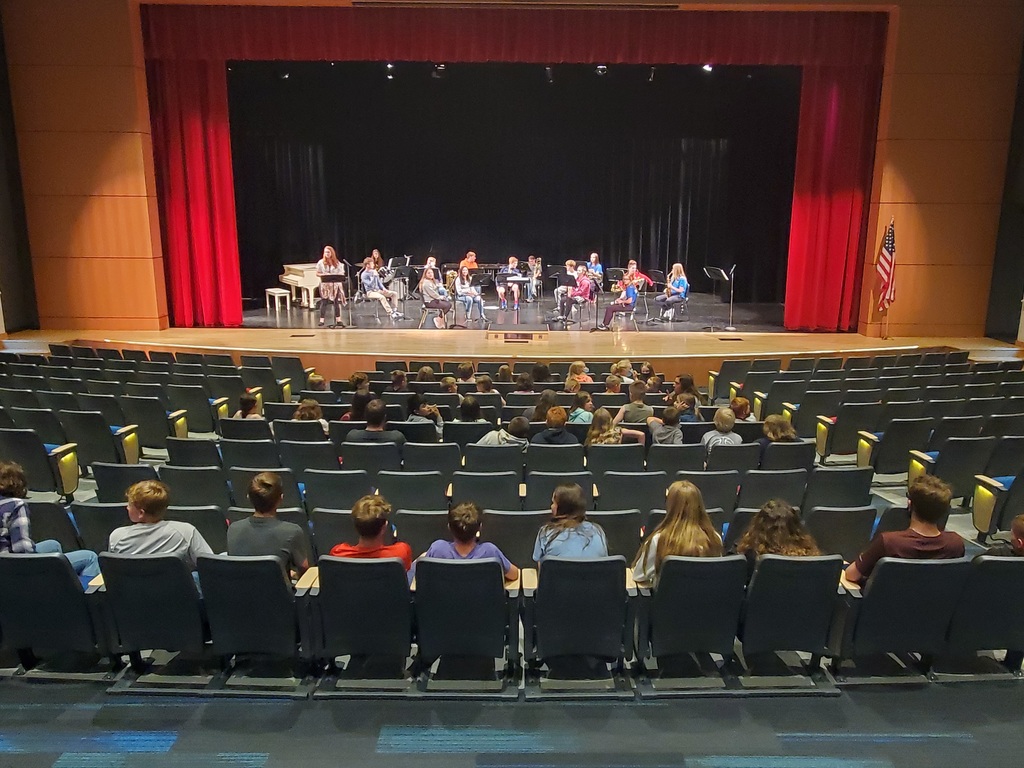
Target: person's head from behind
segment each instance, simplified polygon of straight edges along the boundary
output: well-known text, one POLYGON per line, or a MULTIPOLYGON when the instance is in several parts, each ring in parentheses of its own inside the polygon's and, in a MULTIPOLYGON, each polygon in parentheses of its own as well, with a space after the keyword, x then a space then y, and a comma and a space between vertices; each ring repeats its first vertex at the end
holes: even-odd
POLYGON ((374 394, 367 392, 357 392, 353 397, 350 409, 350 420, 355 421, 363 421, 366 417, 366 411, 368 404, 375 399, 374 394))
POLYGON ((511 366, 504 364, 497 369, 496 380, 500 382, 509 382, 513 381, 511 366))
POLYGON ((280 476, 273 472, 262 472, 255 475, 250 482, 247 492, 248 499, 252 504, 256 513, 267 515, 275 513, 283 498, 283 486, 280 476))
POLYGON ((773 442, 780 441, 795 441, 797 436, 791 422, 783 416, 778 414, 772 414, 766 418, 763 427, 764 436, 773 442))
POLYGON ((489 393, 493 391, 493 384, 489 375, 484 374, 477 377, 476 382, 476 388, 479 393, 489 393))
POLYGON ((328 387, 326 379, 321 375, 314 373, 309 376, 307 380, 307 386, 310 391, 327 391, 328 387))
POLYGON ((258 405, 258 401, 256 397, 248 393, 243 393, 239 399, 239 410, 243 418, 251 414, 256 413, 258 405))
POLYGON ((948 512, 952 493, 950 486, 934 475, 923 475, 914 479, 909 485, 907 494, 909 502, 909 510, 912 517, 926 524, 938 526, 942 521, 948 512))
POLYGON ((571 378, 567 378, 563 386, 562 391, 574 394, 581 390, 581 385, 578 379, 571 378))
POLYGON ((358 392, 367 390, 369 386, 369 378, 367 374, 363 372, 355 372, 349 376, 349 382, 352 389, 358 392))
POLYGON ((581 377, 586 374, 586 364, 582 361, 574 361, 569 367, 568 376, 572 378, 581 377))
POLYGON ((170 492, 168 486, 161 482, 153 480, 146 480, 134 484, 127 489, 126 495, 128 515, 133 523, 154 523, 162 520, 168 508, 170 499, 170 492))
POLYGON ((520 373, 517 379, 516 391, 525 392, 533 392, 533 380, 530 374, 526 373, 520 373))
POLYGON ((742 553, 750 551, 756 554, 775 554, 789 556, 812 556, 820 554, 817 544, 804 525, 798 513, 785 501, 773 499, 765 503, 755 514, 736 547, 736 551, 742 553))
POLYGON ((672 406, 668 406, 664 410, 661 418, 664 425, 668 427, 678 426, 680 417, 680 412, 678 408, 672 406))
POLYGON ((321 406, 316 400, 310 399, 303 399, 300 403, 293 415, 293 420, 305 420, 316 421, 323 418, 323 414, 321 406))
POLYGON ((566 410, 561 406, 557 405, 548 409, 545 419, 545 422, 548 429, 560 429, 564 428, 567 418, 566 410))
POLYGON ((585 519, 586 505, 582 489, 578 484, 563 484, 556 487, 553 493, 551 510, 553 521, 560 522, 567 522, 578 524, 585 519))
POLYGON ((352 509, 351 513, 354 527, 361 539, 378 539, 383 533, 392 510, 391 505, 380 495, 366 495, 357 500, 352 509))
POLYGON ((613 428, 613 419, 612 415, 608 409, 601 407, 594 411, 590 427, 587 434, 587 438, 588 442, 600 437, 604 436, 611 432, 613 428))
POLYGON ((612 374, 605 378, 606 389, 606 393, 618 394, 621 390, 622 379, 618 375, 612 374))
POLYGON ((431 366, 423 366, 418 369, 416 381, 421 382, 431 382, 435 381, 435 372, 431 366))
POLYGON ((549 410, 557 404, 557 393, 551 389, 544 389, 541 393, 534 408, 534 413, 532 421, 545 421, 549 410))
POLYGON ((635 381, 629 385, 629 393, 630 401, 636 403, 642 403, 647 390, 646 384, 640 381, 635 381))
MULTIPOLYGON (((655 559, 655 568, 659 573, 663 559, 670 555, 693 556, 720 556, 723 552, 723 545, 706 511, 702 496, 698 488, 690 481, 676 481, 669 486, 666 499, 666 515, 655 531, 660 532, 655 559)), ((636 559, 647 555, 643 550, 636 559)))
POLYGON ((462 381, 467 381, 473 378, 474 370, 472 364, 468 362, 464 362, 459 364, 456 370, 457 378, 462 381))
POLYGON ((391 374, 391 385, 393 389, 398 390, 405 388, 407 375, 405 371, 395 369, 391 374))
POLYGON ((732 431, 736 422, 736 415, 732 409, 728 407, 722 407, 717 410, 713 419, 716 430, 723 433, 728 433, 732 431))
POLYGON ((453 507, 448 514, 448 528, 455 540, 460 543, 467 544, 475 541, 481 528, 482 514, 478 506, 471 502, 463 502, 453 507))
POLYGON ((25 498, 28 494, 27 479, 22 466, 14 462, 0 461, 0 498, 25 498))
POLYGON ((550 377, 550 370, 548 365, 543 363, 536 363, 532 369, 532 381, 536 383, 549 381, 550 377))
POLYGON ((592 412, 594 407, 592 397, 590 393, 582 390, 576 393, 571 409, 572 411, 581 410, 592 412))
POLYGON ((440 381, 440 388, 442 392, 451 393, 457 392, 457 382, 455 378, 450 376, 445 376, 440 381))
POLYGON ((731 400, 729 407, 733 412, 737 420, 746 420, 751 413, 749 399, 742 397, 736 397, 731 400))
POLYGON ((387 407, 384 401, 379 399, 374 399, 367 404, 365 414, 365 420, 369 428, 373 428, 382 429, 387 420, 387 407))
POLYGON ((1024 513, 1015 517, 1011 522, 1010 528, 1011 536, 1011 545, 1014 551, 1018 554, 1024 554, 1024 513))
POLYGON ((682 393, 676 397, 675 406, 681 415, 685 413, 694 413, 696 406, 696 400, 692 394, 686 393, 682 393))
POLYGON ((473 395, 467 395, 463 400, 459 407, 460 413, 460 420, 464 422, 470 422, 477 421, 482 418, 481 413, 481 407, 478 400, 473 395))
POLYGON ((516 416, 509 422, 508 433, 513 437, 525 439, 529 437, 530 431, 530 422, 525 416, 516 416))

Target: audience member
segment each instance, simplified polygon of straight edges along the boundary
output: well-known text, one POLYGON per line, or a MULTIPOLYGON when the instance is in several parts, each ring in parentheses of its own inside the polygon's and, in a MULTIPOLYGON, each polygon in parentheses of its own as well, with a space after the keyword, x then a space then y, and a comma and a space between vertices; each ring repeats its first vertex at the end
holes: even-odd
POLYGON ((416 380, 418 382, 432 382, 436 381, 435 372, 431 366, 423 366, 418 369, 416 380))
POLYGON ((326 379, 318 374, 314 373, 309 375, 307 382, 307 389, 310 391, 328 391, 328 384, 326 379))
POLYGON ((388 519, 392 510, 391 505, 380 495, 367 495, 359 499, 353 507, 351 513, 354 527, 358 535, 358 542, 355 546, 344 542, 335 545, 329 553, 336 557, 361 558, 369 559, 380 558, 400 558, 407 572, 412 566, 412 550, 406 542, 384 543, 385 534, 388 527, 388 519))
POLYGON ((351 374, 349 378, 350 387, 355 394, 365 393, 363 394, 370 393, 370 383, 368 375, 366 373, 357 371, 351 374))
POLYGON ((64 553, 59 542, 49 539, 37 542, 32 539, 30 511, 26 498, 28 494, 27 478, 22 467, 17 463, 0 461, 0 552, 23 553, 62 553, 85 585, 100 573, 97 554, 88 550, 75 550, 64 553))
POLYGON ((372 392, 357 392, 353 397, 349 410, 341 416, 341 421, 366 421, 366 409, 370 402, 374 401, 376 397, 372 392))
POLYGON ((508 383, 513 381, 512 370, 510 366, 506 364, 502 364, 498 369, 496 376, 496 381, 508 383))
POLYGON ((731 400, 729 407, 733 412, 737 421, 757 421, 752 413, 749 400, 743 397, 736 397, 731 400))
POLYGON ((1024 556, 1024 514, 1016 516, 1011 522, 1010 529, 1010 542, 998 543, 990 547, 984 554, 994 556, 1006 557, 1013 556, 1024 556))
POLYGON ((576 436, 566 430, 567 414, 564 408, 556 405, 548 409, 545 419, 546 428, 534 436, 531 441, 532 444, 551 445, 579 445, 579 441, 576 436))
POLYGON ((303 399, 299 404, 292 416, 293 420, 303 421, 307 420, 312 421, 318 421, 323 429, 325 436, 329 431, 329 426, 327 421, 323 418, 323 414, 321 406, 316 400, 310 399, 303 399))
POLYGON ((464 383, 475 383, 474 369, 472 364, 468 362, 464 362, 459 364, 456 370, 456 376, 459 382, 464 383))
POLYGON ((444 421, 437 406, 434 404, 425 403, 422 396, 418 393, 414 393, 408 398, 407 405, 407 416, 406 421, 414 423, 432 423, 435 427, 436 433, 439 440, 443 435, 444 421))
POLYGON ((697 401, 694 396, 688 393, 683 393, 677 397, 674 404, 680 415, 679 418, 680 423, 689 423, 699 421, 699 415, 697 409, 697 401))
MULTIPOLYGON (((491 377, 486 374, 481 374, 476 376, 476 389, 479 394, 489 394, 496 393, 491 377)), ((499 397, 502 407, 506 406, 505 399, 499 393, 499 397)))
POLYGON ((519 579, 519 570, 493 543, 479 540, 482 521, 482 513, 478 506, 470 502, 464 502, 453 507, 448 513, 448 528, 454 540, 438 539, 431 544, 423 557, 456 560, 494 559, 500 562, 505 580, 513 582, 519 579))
POLYGON ((622 384, 628 385, 634 382, 636 374, 633 369, 631 361, 627 359, 623 359, 611 365, 610 373, 619 377, 622 384))
POLYGON ((614 418, 614 423, 618 424, 622 422, 629 423, 645 423, 648 418, 654 415, 653 408, 643 402, 647 389, 646 384, 638 380, 629 385, 629 392, 630 402, 620 408, 614 418))
POLYGON ((545 421, 548 410, 552 407, 557 404, 557 393, 551 389, 543 389, 534 406, 525 409, 523 414, 529 421, 534 422, 545 421))
POLYGON ((439 381, 439 389, 442 394, 456 394, 460 403, 463 401, 463 395, 458 392, 458 383, 454 377, 446 376, 439 381))
POLYGON ((682 394, 690 394, 699 405, 704 400, 695 385, 692 375, 688 374, 680 374, 674 378, 672 391, 666 394, 664 398, 665 402, 670 403, 675 403, 682 394))
POLYGON ((583 558, 598 558, 607 556, 607 539, 602 527, 586 520, 586 505, 582 489, 578 484, 563 484, 556 488, 552 497, 552 517, 550 522, 541 527, 536 538, 533 556, 534 561, 538 562, 548 557, 583 558))
POLYGON ((245 392, 239 398, 239 409, 234 413, 233 418, 250 419, 262 419, 264 418, 259 411, 259 403, 257 397, 245 392))
POLYGON ((588 431, 585 441, 585 446, 607 444, 621 444, 627 436, 632 441, 644 444, 646 437, 644 432, 626 428, 622 428, 614 424, 611 414, 607 409, 602 407, 595 410, 592 417, 591 425, 588 431))
POLYGON ((459 407, 459 415, 455 422, 482 423, 488 421, 482 417, 481 407, 478 400, 472 395, 467 395, 462 400, 459 407))
POLYGON ((580 391, 576 393, 568 418, 569 423, 591 423, 593 419, 594 404, 592 397, 589 392, 584 391, 580 391))
POLYGON ((671 556, 700 557, 720 557, 723 553, 723 544, 721 536, 715 529, 707 512, 699 489, 690 481, 677 481, 670 485, 667 492, 665 517, 643 543, 633 562, 633 574, 636 581, 653 585, 657 582, 665 558, 671 556))
POLYGON ((545 383, 552 379, 549 366, 546 364, 538 362, 532 367, 531 378, 533 383, 545 383))
POLYGON ((404 392, 408 391, 407 380, 407 374, 405 370, 396 369, 391 372, 391 384, 384 390, 388 392, 404 392))
POLYGON ((605 380, 606 387, 605 394, 621 394, 621 388, 622 380, 618 375, 612 374, 607 376, 605 380))
POLYGON ((508 430, 499 427, 480 438, 475 444, 480 445, 498 445, 513 444, 518 445, 525 451, 529 443, 530 423, 525 417, 516 416, 509 423, 508 430))
POLYGON ((233 522, 227 529, 227 553, 234 556, 260 556, 271 555, 279 557, 294 579, 308 568, 305 534, 298 525, 277 519, 277 512, 284 495, 280 475, 272 472, 261 472, 253 477, 248 487, 247 496, 255 511, 250 517, 233 522))
POLYGON ((708 431, 702 437, 702 443, 708 453, 719 445, 739 445, 743 442, 741 437, 733 431, 736 421, 736 417, 732 409, 728 407, 722 407, 717 410, 714 417, 715 430, 708 431))
POLYGON ((748 527, 735 547, 736 553, 745 555, 748 561, 748 577, 752 575, 758 557, 765 554, 771 554, 787 556, 816 556, 821 554, 816 542, 804 525, 799 515, 793 507, 784 501, 774 499, 765 503, 753 517, 748 527))
POLYGON ((963 557, 965 553, 964 541, 959 535, 940 529, 939 525, 948 513, 952 492, 950 486, 935 476, 926 475, 915 478, 910 484, 907 493, 911 527, 903 531, 885 532, 877 534, 865 550, 846 569, 844 576, 851 583, 862 584, 867 581, 878 561, 883 557, 911 559, 950 559, 963 557))
POLYGON ((763 426, 764 437, 760 438, 758 442, 760 446, 760 457, 759 461, 763 461, 768 444, 775 442, 800 442, 797 434, 790 421, 781 415, 777 414, 771 414, 765 420, 763 426))
POLYGON ((589 371, 583 361, 575 361, 569 367, 567 379, 577 380, 580 383, 593 383, 593 378, 589 375, 589 371))
POLYGON ((133 525, 116 528, 109 536, 109 551, 116 554, 149 555, 173 554, 182 559, 191 571, 197 570, 197 557, 202 554, 213 554, 212 549, 194 526, 190 523, 163 519, 169 505, 169 488, 160 481, 149 480, 136 483, 126 491, 128 517, 133 525))
POLYGON ((563 392, 571 394, 575 394, 581 390, 581 385, 579 381, 574 379, 566 379, 561 390, 563 392))
POLYGON ((366 406, 365 415, 366 427, 362 429, 356 429, 349 431, 344 439, 348 442, 392 442, 401 445, 405 444, 405 437, 400 431, 386 429, 387 419, 387 408, 385 402, 379 399, 374 399, 366 406))
POLYGON ((529 393, 535 391, 533 385, 533 380, 530 374, 522 373, 517 376, 515 392, 529 393))
POLYGON ((680 420, 680 411, 673 406, 667 406, 660 417, 651 416, 647 418, 648 430, 651 434, 652 444, 679 445, 683 443, 682 433, 679 426, 680 420))

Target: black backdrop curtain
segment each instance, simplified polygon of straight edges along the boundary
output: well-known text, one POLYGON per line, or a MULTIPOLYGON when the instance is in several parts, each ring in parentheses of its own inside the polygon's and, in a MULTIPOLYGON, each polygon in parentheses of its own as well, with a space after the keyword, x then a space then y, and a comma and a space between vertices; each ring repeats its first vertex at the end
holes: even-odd
POLYGON ((702 267, 737 263, 746 276, 740 300, 781 301, 792 190, 799 73, 783 67, 717 70, 712 76, 695 67, 658 68, 651 83, 649 67, 618 67, 599 78, 592 67, 556 67, 549 85, 542 67, 517 65, 449 65, 443 79, 433 78, 431 65, 399 63, 394 81, 385 80, 383 64, 297 64, 234 63, 229 74, 232 135, 243 295, 260 298, 264 288, 275 283, 283 263, 313 261, 325 243, 335 244, 340 256, 354 262, 378 247, 386 257, 410 253, 417 264, 433 253, 442 263, 456 261, 471 247, 488 263, 536 252, 549 265, 598 250, 607 266, 622 266, 633 257, 646 269, 668 270, 675 260, 683 263, 697 290, 709 288, 702 267))

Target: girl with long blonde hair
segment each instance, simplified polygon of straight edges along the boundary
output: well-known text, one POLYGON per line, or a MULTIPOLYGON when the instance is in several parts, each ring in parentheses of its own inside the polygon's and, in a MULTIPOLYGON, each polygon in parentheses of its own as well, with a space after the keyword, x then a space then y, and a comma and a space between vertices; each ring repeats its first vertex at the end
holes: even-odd
POLYGON ((623 438, 628 437, 633 441, 643 444, 646 436, 642 431, 621 428, 614 423, 611 413, 605 408, 598 408, 594 413, 584 444, 586 446, 597 444, 622 444, 623 438))
POLYGON ((657 582, 665 558, 672 556, 701 557, 720 557, 723 553, 723 544, 708 515, 699 489, 690 481, 676 481, 668 488, 665 517, 641 546, 632 565, 634 578, 639 582, 653 584, 657 582))

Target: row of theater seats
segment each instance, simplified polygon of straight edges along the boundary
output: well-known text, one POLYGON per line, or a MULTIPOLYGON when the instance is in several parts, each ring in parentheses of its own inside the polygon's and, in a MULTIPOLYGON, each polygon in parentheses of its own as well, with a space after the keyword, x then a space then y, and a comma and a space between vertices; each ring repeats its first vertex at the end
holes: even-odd
MULTIPOLYGON (((154 649, 178 654, 178 675, 187 660, 220 664, 220 684, 254 655, 284 659, 295 679, 280 682, 307 693, 315 680, 320 694, 365 696, 375 692, 517 693, 522 680, 527 692, 566 691, 578 685, 591 692, 653 696, 694 689, 806 685, 828 687, 832 679, 851 684, 883 657, 899 678, 940 679, 949 671, 1018 673, 1024 640, 1024 614, 1007 606, 1004 596, 1024 589, 1024 558, 988 558, 937 561, 881 560, 864 589, 837 590, 843 558, 761 556, 750 580, 746 557, 667 558, 656 590, 636 587, 621 556, 589 560, 546 560, 539 571, 525 570, 518 583, 504 584, 498 561, 420 560, 411 586, 400 561, 323 558, 293 587, 277 558, 199 557, 198 590, 184 563, 174 556, 137 557, 103 554, 100 558, 103 575, 85 591, 61 555, 0 555, 0 580, 20 587, 0 591, 0 620, 5 646, 17 650, 24 667, 33 669, 66 650, 103 657, 117 670, 129 658, 138 690, 165 684, 208 689, 215 675, 175 678, 169 667, 159 682, 136 676, 150 670, 146 656, 154 649), (785 676, 758 674, 786 653, 785 676), (827 656, 834 679, 826 676, 820 664, 827 656), (1006 650, 1002 666, 987 655, 1006 650)), ((262 678, 258 684, 264 692, 273 684, 262 678)))

